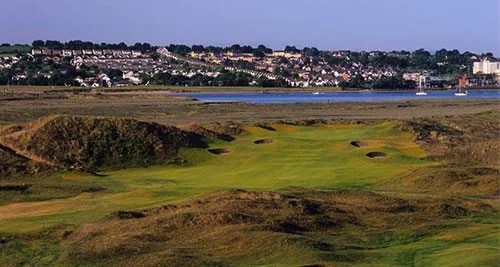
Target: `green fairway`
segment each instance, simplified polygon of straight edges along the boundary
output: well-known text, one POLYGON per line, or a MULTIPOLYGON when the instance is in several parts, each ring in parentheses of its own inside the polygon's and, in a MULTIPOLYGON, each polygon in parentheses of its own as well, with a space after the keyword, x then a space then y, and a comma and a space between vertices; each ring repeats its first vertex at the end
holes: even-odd
POLYGON ((399 132, 395 127, 396 123, 385 123, 373 126, 325 126, 301 127, 286 125, 274 125, 276 132, 257 127, 248 127, 234 142, 220 142, 210 145, 214 148, 231 148, 231 153, 219 155, 213 154, 203 149, 188 149, 181 151, 181 155, 189 161, 183 166, 162 166, 106 172, 103 177, 71 173, 61 175, 62 181, 82 181, 98 186, 107 187, 106 191, 94 193, 84 193, 74 197, 38 202, 27 202, 0 206, 0 231, 13 232, 24 232, 59 224, 77 224, 83 222, 100 220, 113 211, 128 209, 139 209, 158 206, 167 202, 179 201, 204 193, 227 189, 273 190, 290 187, 316 188, 321 189, 362 188, 383 180, 389 180, 399 175, 404 175, 413 169, 432 164, 436 164, 423 159, 424 151, 413 142, 414 136, 408 133, 399 132), (373 150, 387 153, 387 158, 370 158, 365 155, 373 150), (359 148, 349 143, 355 140, 364 141, 368 146, 359 148), (254 141, 265 138, 272 139, 272 143, 256 145, 254 141))

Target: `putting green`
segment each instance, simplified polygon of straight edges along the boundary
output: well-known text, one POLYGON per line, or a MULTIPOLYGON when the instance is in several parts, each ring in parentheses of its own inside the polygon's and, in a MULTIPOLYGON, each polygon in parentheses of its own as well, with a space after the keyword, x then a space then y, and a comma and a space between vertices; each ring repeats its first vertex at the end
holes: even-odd
POLYGON ((94 193, 86 193, 67 199, 59 199, 39 202, 19 203, 0 206, 0 232, 25 232, 59 224, 75 224, 100 220, 113 211, 128 209, 139 209, 158 206, 167 202, 174 202, 205 193, 226 189, 275 190, 288 187, 297 187, 327 189, 354 188, 369 188, 373 183, 403 175, 417 168, 435 163, 425 160, 425 152, 413 142, 414 136, 409 133, 402 133, 395 128, 396 123, 384 123, 372 126, 349 125, 337 126, 310 126, 304 127, 285 125, 272 125, 276 132, 256 127, 248 127, 233 143, 221 142, 212 144, 211 148, 228 148, 229 153, 221 154, 214 154, 204 149, 188 149, 181 151, 181 156, 189 160, 185 166, 159 166, 148 168, 131 169, 102 173, 106 177, 100 177, 74 173, 62 174, 62 180, 76 180, 85 181, 94 185, 107 187, 106 191, 94 193), (388 154, 383 158, 370 158, 365 155, 373 150, 388 154), (351 146, 350 141, 363 141, 366 146, 360 147, 351 146), (254 144, 255 140, 272 139, 270 143, 254 144))

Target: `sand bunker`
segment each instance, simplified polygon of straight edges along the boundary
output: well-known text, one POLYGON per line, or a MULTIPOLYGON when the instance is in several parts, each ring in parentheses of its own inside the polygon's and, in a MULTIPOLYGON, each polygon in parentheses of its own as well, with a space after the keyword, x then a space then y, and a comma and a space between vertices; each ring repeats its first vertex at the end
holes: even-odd
POLYGON ((272 131, 276 131, 276 129, 268 125, 262 124, 258 124, 257 127, 258 127, 265 130, 272 131))
POLYGON ((226 154, 232 152, 232 150, 228 148, 218 148, 214 149, 208 149, 209 152, 215 154, 219 155, 222 154, 226 154))
POLYGON ((273 139, 262 139, 254 141, 254 144, 268 144, 273 142, 273 139))
POLYGON ((387 157, 387 154, 383 152, 369 152, 366 156, 370 158, 382 158, 387 157))
POLYGON ((360 141, 353 141, 349 143, 351 144, 351 145, 355 147, 364 147, 368 146, 368 144, 364 142, 360 141))

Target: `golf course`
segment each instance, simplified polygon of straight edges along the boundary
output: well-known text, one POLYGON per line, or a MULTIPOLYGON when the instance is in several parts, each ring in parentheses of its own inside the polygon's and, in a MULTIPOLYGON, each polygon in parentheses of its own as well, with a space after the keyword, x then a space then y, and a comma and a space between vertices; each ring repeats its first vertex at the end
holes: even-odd
POLYGON ((245 128, 243 133, 231 142, 219 141, 210 145, 214 148, 228 148, 231 152, 220 154, 214 154, 205 149, 185 149, 180 152, 182 157, 189 160, 181 166, 156 166, 148 168, 139 168, 99 173, 99 176, 79 173, 64 173, 57 176, 62 181, 76 181, 107 189, 103 192, 80 194, 71 198, 0 206, 0 231, 31 231, 58 224, 73 224, 97 220, 114 211, 126 209, 145 209, 165 202, 185 200, 201 194, 228 189, 277 190, 289 187, 298 187, 316 189, 367 188, 379 182, 403 175, 417 168, 434 164, 424 158, 425 152, 416 145, 411 134, 398 132, 394 123, 384 123, 372 126, 343 125, 339 126, 308 126, 272 125, 270 130, 255 126, 245 128), (387 158, 370 158, 366 154, 372 151, 381 151, 387 153, 387 158), (350 144, 351 140, 363 140, 367 145, 363 147, 356 147, 350 144), (253 142, 264 138, 273 139, 272 143, 258 145, 253 142))
POLYGON ((295 266, 317 264, 353 265, 378 264, 382 265, 459 266, 470 264, 488 265, 498 260, 498 201, 493 197, 497 193, 498 173, 490 159, 450 172, 449 166, 457 160, 450 156, 438 157, 437 147, 459 136, 465 143, 467 135, 457 130, 480 125, 493 134, 480 136, 486 144, 498 129, 490 123, 496 113, 473 114, 474 124, 451 128, 461 119, 446 121, 386 121, 362 123, 282 122, 239 124, 231 136, 219 134, 197 125, 184 126, 183 131, 127 120, 62 117, 49 118, 21 126, 8 126, 0 133, 5 152, 36 165, 53 165, 35 175, 16 174, 2 179, 0 195, 0 229, 1 245, 0 260, 8 265, 122 265, 135 266, 146 262, 151 265, 272 265, 295 266), (149 141, 153 133, 162 138, 164 132, 176 140, 204 136, 198 145, 182 145, 166 163, 115 168, 111 166, 93 166, 92 171, 86 171, 85 166, 74 169, 71 157, 79 157, 87 139, 77 142, 69 140, 75 130, 81 136, 113 133, 113 138, 101 142, 103 150, 84 155, 99 155, 103 162, 119 162, 105 158, 105 151, 118 151, 116 145, 125 146, 130 155, 127 159, 136 159, 135 151, 143 151, 134 144, 143 129, 147 128, 149 141), (424 179, 433 179, 434 186, 422 186, 424 179), (58 151, 68 151, 65 157, 54 156, 58 151))

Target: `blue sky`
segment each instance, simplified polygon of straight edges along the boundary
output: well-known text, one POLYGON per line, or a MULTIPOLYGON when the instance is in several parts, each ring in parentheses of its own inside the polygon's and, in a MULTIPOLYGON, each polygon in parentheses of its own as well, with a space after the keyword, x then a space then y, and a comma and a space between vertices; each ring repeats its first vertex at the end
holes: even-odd
POLYGON ((300 47, 315 46, 322 49, 379 50, 412 50, 420 48, 436 50, 441 48, 467 50, 474 52, 491 52, 500 56, 500 0, 270 0, 144 0, 138 1, 122 0, 16 0, 6 1, 0 5, 3 11, 0 17, 0 42, 29 43, 36 39, 55 39, 64 41, 78 39, 100 42, 148 42, 158 45, 174 43, 214 45, 226 46, 236 43, 253 45, 264 44, 275 49, 290 44, 300 47))

